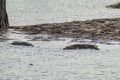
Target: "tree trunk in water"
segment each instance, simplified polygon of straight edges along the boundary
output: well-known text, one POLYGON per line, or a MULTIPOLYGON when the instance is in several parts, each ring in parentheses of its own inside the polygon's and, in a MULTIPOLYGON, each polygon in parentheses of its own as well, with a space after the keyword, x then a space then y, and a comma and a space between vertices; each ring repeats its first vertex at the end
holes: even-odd
POLYGON ((0 0, 0 28, 5 26, 9 26, 8 17, 6 9, 6 0, 0 0))

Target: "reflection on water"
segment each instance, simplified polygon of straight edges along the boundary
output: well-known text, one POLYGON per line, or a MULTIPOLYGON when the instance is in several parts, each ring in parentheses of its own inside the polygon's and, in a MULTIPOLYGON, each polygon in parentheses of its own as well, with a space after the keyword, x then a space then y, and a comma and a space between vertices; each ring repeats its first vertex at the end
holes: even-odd
POLYGON ((8 28, 6 27, 2 27, 4 28, 0 28, 0 42, 5 41, 6 41, 7 37, 6 32, 7 34, 8 28))
POLYGON ((21 25, 38 24, 45 23, 58 22, 62 22, 78 20, 84 20, 100 18, 107 18, 120 17, 120 10, 118 9, 109 9, 104 6, 110 4, 117 2, 119 2, 119 0, 7 0, 7 8, 9 16, 11 26, 12 25, 21 25))

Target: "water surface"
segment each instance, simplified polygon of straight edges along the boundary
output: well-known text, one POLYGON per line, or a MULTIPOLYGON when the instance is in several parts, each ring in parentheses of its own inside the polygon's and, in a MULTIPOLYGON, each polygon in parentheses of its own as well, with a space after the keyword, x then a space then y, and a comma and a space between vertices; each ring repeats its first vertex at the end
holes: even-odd
POLYGON ((118 9, 109 9, 105 7, 106 5, 111 4, 117 2, 119 2, 119 0, 7 0, 7 8, 9 16, 11 26, 12 25, 23 25, 38 24, 45 23, 62 22, 70 21, 83 20, 105 18, 109 18, 120 17, 120 10, 118 9))
MULTIPOLYGON (((81 43, 96 44, 100 49, 99 51, 93 50, 74 50, 64 51, 63 48, 68 45, 72 44, 76 42, 75 39, 68 38, 64 38, 54 39, 50 41, 41 40, 33 41, 30 39, 33 37, 42 37, 46 38, 50 35, 27 35, 17 31, 9 30, 8 32, 3 35, 7 38, 12 39, 4 42, 0 42, 0 80, 119 80, 120 78, 120 42, 114 42, 104 41, 108 43, 107 44, 103 44, 103 42, 99 43, 100 41, 94 42, 96 41, 90 40, 84 40, 78 39, 77 43, 81 43), (33 44, 34 46, 35 47, 15 46, 9 44, 13 41, 25 41, 33 44)), ((7 7, 11 26, 12 25, 23 25, 38 24, 50 22, 61 22, 77 20, 85 20, 99 18, 104 18, 119 17, 120 15, 120 10, 116 9, 115 10, 111 9, 107 9, 106 10, 105 5, 115 2, 120 1, 118 0, 7 0, 7 7)))
POLYGON ((36 36, 41 37, 43 36, 45 38, 49 36, 50 35, 24 35, 20 32, 12 31, 12 30, 7 33, 6 32, 7 38, 10 38, 11 40, 4 42, 0 42, 0 80, 119 80, 120 78, 120 53, 119 55, 120 49, 120 42, 106 42, 109 43, 109 44, 105 44, 97 43, 92 40, 82 40, 80 39, 76 42, 75 39, 69 38, 59 38, 59 40, 54 39, 50 41, 41 41, 43 40, 32 41, 31 38, 32 37, 36 36), (96 44, 101 49, 99 50, 67 50, 63 50, 64 47, 68 45, 75 44, 73 43, 79 43, 96 44), (15 46, 14 46, 10 44, 12 41, 26 41, 33 44, 34 46, 35 47, 15 46), (110 43, 111 43, 113 44, 110 45, 110 43))

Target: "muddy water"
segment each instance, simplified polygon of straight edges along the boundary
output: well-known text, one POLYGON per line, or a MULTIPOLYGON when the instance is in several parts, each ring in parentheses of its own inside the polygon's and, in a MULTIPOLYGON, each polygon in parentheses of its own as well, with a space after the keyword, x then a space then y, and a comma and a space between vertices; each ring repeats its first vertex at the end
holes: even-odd
POLYGON ((117 2, 119 2, 119 0, 34 0, 7 0, 7 5, 8 13, 11 25, 23 25, 38 24, 45 23, 58 22, 62 22, 78 20, 83 20, 104 18, 111 18, 120 17, 120 10, 118 9, 109 9, 105 7, 106 5, 111 4, 117 2))

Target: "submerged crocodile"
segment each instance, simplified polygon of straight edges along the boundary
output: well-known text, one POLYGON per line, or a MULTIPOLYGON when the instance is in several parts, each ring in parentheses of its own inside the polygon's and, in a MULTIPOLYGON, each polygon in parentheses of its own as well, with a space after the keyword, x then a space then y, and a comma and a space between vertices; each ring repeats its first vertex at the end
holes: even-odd
POLYGON ((15 45, 28 46, 33 46, 31 43, 18 41, 15 41, 10 44, 15 45))
POLYGON ((101 50, 97 47, 99 46, 87 44, 72 44, 74 45, 67 46, 64 48, 62 49, 66 50, 77 49, 90 49, 101 50))

